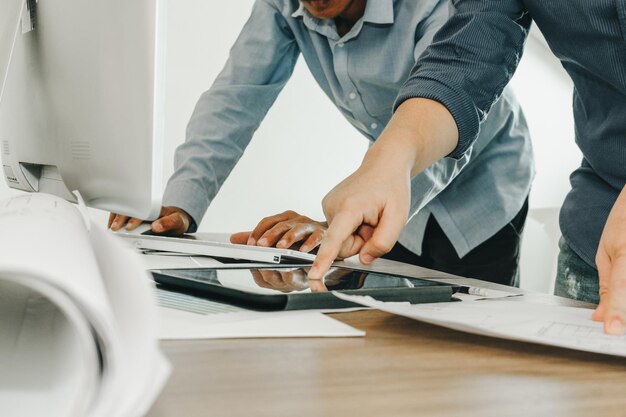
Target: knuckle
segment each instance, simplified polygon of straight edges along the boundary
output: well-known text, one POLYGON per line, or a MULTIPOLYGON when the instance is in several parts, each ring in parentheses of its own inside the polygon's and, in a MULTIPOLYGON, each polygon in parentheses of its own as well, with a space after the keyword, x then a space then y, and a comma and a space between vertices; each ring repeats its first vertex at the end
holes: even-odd
POLYGON ((371 243, 371 247, 378 252, 382 253, 386 253, 390 251, 393 247, 393 244, 389 242, 376 238, 372 238, 370 242, 371 243))
POLYGON ((264 218, 259 222, 255 228, 255 231, 259 230, 263 230, 268 228, 273 222, 274 221, 270 218, 264 218))
POLYGON ((317 241, 318 241, 322 240, 325 235, 325 233, 326 231, 322 229, 317 229, 312 235, 313 238, 317 241))
POLYGON ((291 232, 298 236, 303 236, 309 234, 313 234, 314 230, 310 224, 306 223, 299 223, 294 226, 291 230, 291 232))
POLYGON ((176 218, 169 217, 167 217, 162 220, 162 224, 165 228, 170 229, 174 228, 177 224, 178 222, 174 219, 176 218))
POLYGON ((291 229, 291 227, 288 223, 284 222, 281 222, 276 225, 270 229, 266 232, 266 235, 271 235, 275 236, 282 235, 286 232, 291 229))
POLYGON ((353 197, 349 197, 340 201, 337 205, 338 210, 341 211, 351 211, 358 207, 357 203, 353 197))
POLYGON ((281 240, 286 241, 284 242, 292 243, 294 240, 299 238, 301 234, 295 229, 291 229, 293 230, 290 230, 282 236, 281 240))

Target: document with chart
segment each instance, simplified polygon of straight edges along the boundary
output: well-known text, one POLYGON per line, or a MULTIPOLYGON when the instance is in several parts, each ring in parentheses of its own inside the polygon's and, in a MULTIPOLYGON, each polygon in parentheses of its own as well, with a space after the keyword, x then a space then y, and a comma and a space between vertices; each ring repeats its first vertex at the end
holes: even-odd
POLYGON ((61 417, 138 417, 145 414, 161 390, 169 374, 169 365, 162 355, 157 340, 158 325, 154 290, 139 258, 104 229, 91 224, 76 206, 54 196, 42 194, 27 194, 0 201, 0 343, 0 416, 5 417, 52 416, 61 417))
POLYGON ((505 339, 522 341, 590 352, 626 357, 626 336, 607 336, 603 331, 603 324, 592 320, 591 315, 593 310, 573 307, 536 304, 519 300, 505 299, 429 304, 417 304, 380 302, 369 297, 349 296, 344 294, 334 293, 337 297, 394 314, 460 331, 505 339))

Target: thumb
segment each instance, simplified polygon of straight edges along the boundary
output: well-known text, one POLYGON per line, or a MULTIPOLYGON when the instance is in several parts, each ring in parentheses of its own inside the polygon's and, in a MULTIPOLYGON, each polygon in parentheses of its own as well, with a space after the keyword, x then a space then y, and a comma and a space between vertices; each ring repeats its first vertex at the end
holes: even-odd
POLYGON ((188 223, 181 213, 177 212, 173 213, 165 216, 153 222, 151 226, 152 230, 156 233, 162 234, 181 235, 185 233, 189 227, 188 223))
POLYGON ((611 272, 611 261, 602 244, 600 245, 596 257, 596 264, 598 269, 600 302, 596 309, 592 315, 592 320, 604 322, 609 302, 609 287, 611 272))
POLYGON ((623 335, 626 331, 626 256, 617 256, 611 260, 609 291, 606 296, 608 299, 608 304, 605 304, 604 318, 605 332, 614 335, 623 335))
POLYGON ((369 264, 378 258, 387 253, 392 249, 405 225, 407 216, 403 210, 391 207, 387 207, 383 212, 382 216, 377 226, 375 227, 370 239, 364 245, 360 252, 360 261, 364 264, 369 264))

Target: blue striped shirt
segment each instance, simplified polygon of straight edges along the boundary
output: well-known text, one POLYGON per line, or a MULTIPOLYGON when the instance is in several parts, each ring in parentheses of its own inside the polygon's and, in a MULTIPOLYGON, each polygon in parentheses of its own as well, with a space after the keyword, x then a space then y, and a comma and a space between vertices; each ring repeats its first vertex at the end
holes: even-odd
POLYGON ((626 0, 453 0, 454 14, 436 36, 433 43, 417 63, 399 96, 396 106, 411 97, 425 97, 439 101, 449 109, 457 123, 460 136, 459 143, 452 156, 461 157, 471 146, 482 127, 481 123, 512 76, 520 59, 529 27, 534 20, 574 83, 573 107, 576 127, 576 142, 584 155, 581 165, 570 177, 572 188, 563 205, 560 216, 561 231, 568 245, 590 265, 595 266, 595 256, 601 235, 609 213, 626 181, 626 0))
MULTIPOLYGON (((347 34, 339 37, 333 20, 320 20, 312 16, 295 0, 257 0, 249 19, 232 49, 225 67, 209 90, 202 95, 189 122, 186 141, 176 151, 175 162, 176 169, 166 188, 163 205, 183 208, 198 222, 248 144, 253 134, 291 75, 298 56, 303 57, 317 83, 345 118, 369 141, 375 141, 391 118, 394 101, 417 59, 431 42, 434 35, 450 16, 446 0, 368 0, 364 15, 347 34)), ((419 255, 427 218, 433 214, 461 257, 505 226, 520 210, 528 193, 533 174, 530 140, 522 112, 512 94, 508 92, 496 103, 475 144, 459 158, 445 158, 412 179, 411 218, 399 241, 419 255), (477 194, 483 195, 485 199, 472 198, 477 194)))

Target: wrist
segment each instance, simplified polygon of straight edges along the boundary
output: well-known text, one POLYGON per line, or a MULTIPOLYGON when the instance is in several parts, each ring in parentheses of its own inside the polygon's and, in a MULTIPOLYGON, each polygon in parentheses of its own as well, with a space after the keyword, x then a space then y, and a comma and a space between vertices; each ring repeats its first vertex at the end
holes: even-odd
POLYGON ((419 144, 410 138, 410 132, 397 128, 393 128, 385 131, 368 151, 365 155, 361 166, 366 169, 370 169, 382 166, 386 171, 393 170, 408 175, 412 172, 415 162, 419 154, 419 144))
POLYGON ((429 99, 415 98, 405 101, 398 109, 380 137, 367 154, 364 160, 364 164, 380 158, 386 159, 388 166, 397 167, 404 170, 408 169, 411 176, 416 175, 440 159, 451 153, 456 147, 458 143, 458 130, 454 119, 445 106, 438 102, 429 99))
POLYGON ((177 208, 178 211, 183 220, 183 223, 185 227, 185 233, 188 233, 190 229, 194 226, 194 228, 197 228, 193 219, 190 214, 188 214, 185 210, 177 208))

